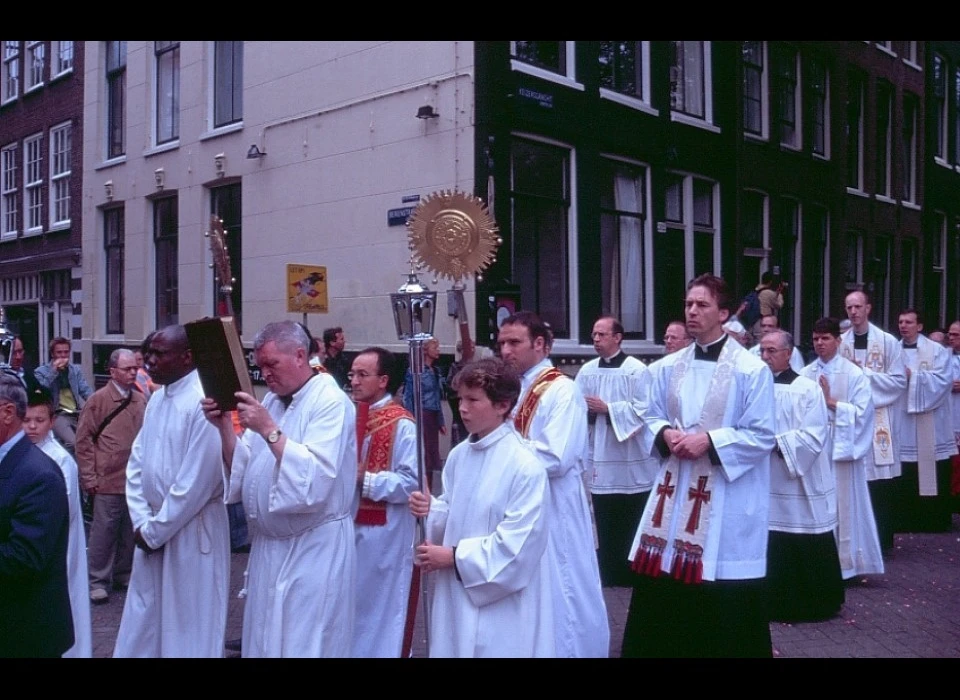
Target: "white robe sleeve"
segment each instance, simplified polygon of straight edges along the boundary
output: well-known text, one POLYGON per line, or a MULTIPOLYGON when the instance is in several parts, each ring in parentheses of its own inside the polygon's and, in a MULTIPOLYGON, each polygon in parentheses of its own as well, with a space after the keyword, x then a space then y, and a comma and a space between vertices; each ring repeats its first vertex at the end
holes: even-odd
POLYGON ((809 390, 794 395, 793 413, 794 423, 800 427, 777 434, 776 439, 784 460, 790 478, 797 479, 805 475, 818 461, 826 441, 828 412, 823 394, 819 387, 815 386, 809 390))
POLYGON ((658 434, 665 428, 672 425, 667 414, 665 405, 662 399, 666 397, 667 379, 673 368, 671 364, 660 364, 665 361, 661 360, 651 364, 645 389, 648 400, 635 402, 634 409, 643 421, 646 429, 640 432, 639 436, 645 452, 658 459, 663 458, 655 444, 658 434))
POLYGON ((419 489, 416 458, 417 450, 415 425, 411 420, 402 419, 397 424, 394 439, 391 469, 378 472, 365 474, 362 492, 362 496, 371 500, 399 504, 407 503, 411 494, 419 489))
POLYGON ((632 399, 608 403, 608 408, 610 424, 618 442, 624 442, 637 434, 644 427, 643 416, 645 403, 644 398, 649 388, 649 378, 650 372, 644 367, 641 371, 629 376, 629 393, 632 399))
POLYGON ((939 408, 947 399, 950 393, 952 385, 952 374, 949 363, 950 353, 946 348, 936 347, 932 367, 924 370, 916 369, 910 376, 907 394, 907 413, 914 414, 929 412, 939 408))
MULTIPOLYGON (((135 531, 143 526, 152 515, 152 511, 143 492, 142 483, 142 470, 144 451, 143 441, 144 431, 140 430, 134 440, 126 469, 126 481, 125 492, 127 504, 133 527, 135 531)), ((154 420, 150 405, 157 406, 157 400, 148 402, 143 421, 154 420)), ((154 395, 159 397, 159 393, 154 395)))
POLYGON ((832 461, 851 461, 863 458, 872 447, 874 412, 869 381, 862 375, 857 376, 849 375, 847 401, 837 401, 834 424, 832 461))
POLYGON ((732 416, 728 409, 726 418, 733 417, 732 425, 709 431, 709 436, 721 463, 719 467, 728 483, 734 481, 759 464, 769 464, 768 458, 775 445, 775 404, 772 373, 764 366, 761 371, 754 371, 744 375, 744 382, 732 385, 730 391, 738 392, 736 407, 732 416))
POLYGON ((142 538, 153 549, 159 548, 190 522, 209 501, 214 493, 219 493, 222 482, 221 472, 215 466, 222 463, 222 450, 219 432, 206 419, 198 404, 187 425, 181 427, 184 441, 183 458, 173 482, 155 516, 148 518, 140 527, 142 538))
POLYGON ((490 535, 460 539, 456 546, 456 567, 468 597, 475 606, 482 607, 498 601, 526 587, 539 570, 548 541, 546 514, 549 508, 549 483, 545 473, 535 470, 527 470, 516 475, 510 501, 505 506, 503 518, 490 535))

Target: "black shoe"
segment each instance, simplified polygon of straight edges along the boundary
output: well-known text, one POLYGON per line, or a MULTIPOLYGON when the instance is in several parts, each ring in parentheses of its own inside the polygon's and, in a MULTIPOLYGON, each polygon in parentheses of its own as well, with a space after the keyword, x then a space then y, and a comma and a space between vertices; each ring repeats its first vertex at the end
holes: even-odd
POLYGON ((231 551, 234 553, 250 553, 250 543, 242 545, 235 547, 233 547, 231 551))
POLYGON ((229 651, 236 652, 241 652, 241 639, 235 639, 231 640, 227 640, 224 644, 224 648, 229 651))

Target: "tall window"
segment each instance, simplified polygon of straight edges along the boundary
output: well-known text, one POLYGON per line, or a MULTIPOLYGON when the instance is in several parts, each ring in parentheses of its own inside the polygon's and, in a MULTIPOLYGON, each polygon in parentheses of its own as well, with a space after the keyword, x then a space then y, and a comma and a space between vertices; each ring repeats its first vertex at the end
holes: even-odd
POLYGON ((512 46, 512 56, 520 61, 544 70, 562 75, 567 75, 567 41, 513 41, 512 46))
POLYGON ((633 98, 645 103, 649 103, 649 42, 641 41, 601 41, 599 54, 600 82, 601 88, 633 98))
POLYGON ((642 167, 614 160, 603 160, 602 164, 600 240, 601 266, 602 312, 619 318, 626 333, 640 338, 645 331, 645 250, 646 170, 642 167))
MULTIPOLYGON (((777 220, 776 240, 775 244, 781 264, 781 273, 784 279, 795 285, 798 278, 797 269, 797 259, 800 236, 800 223, 801 209, 800 204, 797 200, 790 198, 781 198, 778 202, 779 213, 777 220)), ((796 300, 795 294, 786 294, 784 305, 779 314, 782 328, 794 333, 794 312, 796 300)))
POLYGON ((960 166, 960 68, 955 72, 954 81, 954 159, 953 163, 960 166))
POLYGON ((917 195, 917 112, 918 99, 914 95, 904 94, 903 103, 903 132, 902 137, 903 161, 903 200, 907 202, 916 203, 917 195))
POLYGON ((859 191, 863 191, 863 166, 864 150, 863 127, 864 86, 862 78, 857 74, 851 73, 849 77, 848 86, 846 124, 847 170, 847 187, 859 191))
POLYGON ((743 41, 742 45, 743 81, 743 111, 744 129, 746 133, 763 138, 767 137, 766 113, 767 89, 767 76, 765 71, 767 42, 763 41, 743 41))
POLYGON ((800 325, 796 330, 795 337, 799 345, 809 347, 809 338, 814 322, 825 315, 830 300, 829 279, 830 242, 829 229, 829 214, 826 207, 814 204, 804 208, 806 222, 802 232, 801 247, 802 265, 803 273, 801 279, 789 281, 798 284, 796 289, 790 292, 800 306, 800 325))
POLYGON ((535 310, 551 325, 557 337, 569 337, 570 330, 568 265, 571 152, 566 148, 519 138, 513 141, 511 157, 511 187, 513 234, 513 278, 520 286, 522 307, 535 310))
POLYGON ((6 239, 16 237, 18 226, 18 201, 17 144, 13 144, 0 150, 0 203, 0 239, 6 239))
POLYGON ((156 79, 156 143, 161 144, 176 140, 179 136, 180 65, 180 43, 176 41, 155 41, 156 79))
POLYGON ((156 327, 178 324, 178 200, 175 195, 154 201, 154 229, 156 296, 156 327))
POLYGON ((911 238, 903 238, 901 245, 901 308, 912 308, 915 306, 916 272, 916 240, 911 238))
POLYGON ((45 62, 45 43, 42 41, 25 41, 27 63, 25 92, 43 84, 43 78, 45 62))
POLYGON ((60 75, 72 70, 74 61, 74 41, 59 41, 52 42, 55 64, 56 71, 55 75, 60 75))
POLYGON ((820 57, 814 57, 809 61, 806 75, 807 85, 806 98, 808 106, 808 126, 812 153, 825 158, 830 158, 829 101, 829 79, 826 65, 820 57))
POLYGON ((42 230, 42 180, 43 140, 42 133, 24 140, 24 195, 25 201, 24 208, 26 219, 24 227, 27 232, 42 230))
POLYGON ((845 285, 847 290, 856 290, 862 288, 863 278, 863 265, 864 251, 863 244, 864 240, 863 233, 859 231, 848 231, 846 239, 845 272, 845 285))
POLYGON ((948 94, 947 83, 948 83, 946 62, 942 56, 935 55, 933 61, 933 108, 935 115, 935 144, 934 155, 939 161, 947 162, 948 109, 948 94))
POLYGON ((903 55, 903 60, 910 63, 917 65, 918 61, 917 48, 918 41, 902 41, 901 52, 903 55))
POLYGON ((883 327, 887 327, 889 323, 890 295, 891 250, 890 245, 891 237, 879 235, 874 238, 875 249, 874 258, 874 267, 872 276, 871 303, 874 322, 883 327))
MULTIPOLYGON (((211 213, 217 215, 222 221, 225 234, 225 243, 230 259, 231 276, 233 277, 232 292, 230 296, 232 311, 238 325, 242 330, 242 285, 243 281, 241 273, 242 249, 241 184, 235 184, 211 189, 211 213)), ((214 297, 219 305, 214 310, 214 315, 222 315, 220 311, 229 311, 225 308, 226 304, 221 293, 219 280, 214 280, 217 287, 214 297)))
POLYGON ((697 41, 669 41, 670 59, 669 77, 671 110, 700 120, 711 121, 712 117, 708 109, 711 88, 709 78, 709 42, 697 41))
POLYGON ((753 191, 745 191, 742 196, 742 206, 740 226, 743 244, 743 256, 740 262, 742 273, 742 278, 748 281, 759 281, 761 274, 767 269, 770 250, 769 237, 769 222, 768 199, 767 195, 761 192, 753 191))
POLYGON ((927 309, 927 313, 935 313, 936 323, 932 317, 928 319, 929 326, 940 325, 944 325, 945 307, 947 288, 946 264, 947 256, 947 218, 944 212, 934 211, 932 221, 932 227, 929 238, 931 249, 931 284, 926 288, 936 290, 935 299, 926 301, 932 308, 927 309))
POLYGON ((125 154, 125 116, 126 72, 126 57, 127 41, 107 41, 106 47, 107 120, 107 158, 115 158, 125 154))
POLYGON ((779 131, 779 137, 781 145, 797 149, 801 146, 801 129, 799 105, 800 105, 799 54, 795 48, 787 45, 777 44, 776 59, 777 101, 777 123, 779 131))
POLYGON ((125 242, 124 211, 122 207, 103 210, 104 230, 105 272, 105 295, 106 333, 111 334, 122 334, 124 330, 124 258, 125 242))
POLYGON ((215 41, 214 48, 214 126, 219 127, 241 121, 243 117, 243 41, 215 41))
POLYGON ((70 221, 70 189, 72 145, 72 125, 68 123, 50 129, 50 189, 51 211, 51 226, 60 225, 68 225, 70 221))
POLYGON ((20 54, 19 41, 3 41, 3 70, 2 81, 3 85, 2 96, 2 103, 15 99, 19 94, 20 58, 20 54))
POLYGON ((890 84, 880 80, 877 85, 877 112, 876 123, 877 127, 876 142, 876 194, 887 197, 891 197, 891 161, 890 156, 892 145, 892 88, 890 84))

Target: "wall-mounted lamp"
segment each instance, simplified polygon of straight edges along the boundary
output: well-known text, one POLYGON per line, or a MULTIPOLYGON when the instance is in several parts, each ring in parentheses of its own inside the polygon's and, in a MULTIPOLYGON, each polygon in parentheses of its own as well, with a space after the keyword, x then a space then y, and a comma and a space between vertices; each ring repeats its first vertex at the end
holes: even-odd
POLYGON ((252 144, 248 150, 246 156, 247 159, 258 159, 263 157, 267 154, 265 151, 261 151, 256 144, 252 144))
POLYGON ((155 181, 157 189, 160 190, 164 189, 165 179, 165 172, 163 168, 157 168, 155 171, 155 181))
POLYGON ((419 119, 425 120, 437 118, 440 116, 439 113, 434 110, 433 106, 427 104, 419 107, 416 117, 419 119))
POLYGON ((221 178, 225 176, 225 153, 220 153, 214 156, 215 166, 215 170, 217 177, 221 178))
POLYGON ((104 183, 105 197, 107 201, 112 201, 114 194, 113 184, 112 180, 109 180, 104 183))

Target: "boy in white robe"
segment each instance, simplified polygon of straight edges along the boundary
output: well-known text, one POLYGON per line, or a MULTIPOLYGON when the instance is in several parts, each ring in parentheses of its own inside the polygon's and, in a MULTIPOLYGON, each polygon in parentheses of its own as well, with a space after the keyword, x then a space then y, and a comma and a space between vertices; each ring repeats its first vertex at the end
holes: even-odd
POLYGON ((428 649, 430 657, 553 657, 555 650, 548 541, 551 512, 551 493, 546 472, 507 419, 521 389, 516 373, 499 359, 486 359, 467 364, 454 381, 460 398, 461 417, 471 436, 452 449, 442 473, 443 493, 438 499, 417 491, 410 498, 410 510, 417 518, 426 517, 426 541, 417 547, 416 563, 428 577, 427 583, 430 603, 428 649))
POLYGON ((40 387, 28 393, 28 408, 23 428, 28 438, 58 464, 65 477, 69 510, 69 537, 67 553, 67 574, 75 640, 74 646, 62 654, 63 658, 90 658, 92 654, 92 635, 85 536, 79 492, 78 468, 75 461, 51 433, 53 422, 53 400, 45 388, 40 387))
POLYGON ((873 445, 874 410, 869 382, 862 369, 840 355, 840 328, 836 319, 824 318, 814 323, 813 330, 813 347, 819 358, 805 367, 801 375, 817 382, 823 392, 827 404, 830 427, 826 451, 833 463, 837 485, 837 508, 838 514, 837 541, 843 579, 849 579, 859 575, 882 574, 884 569, 881 549, 865 474, 865 460, 873 445))

